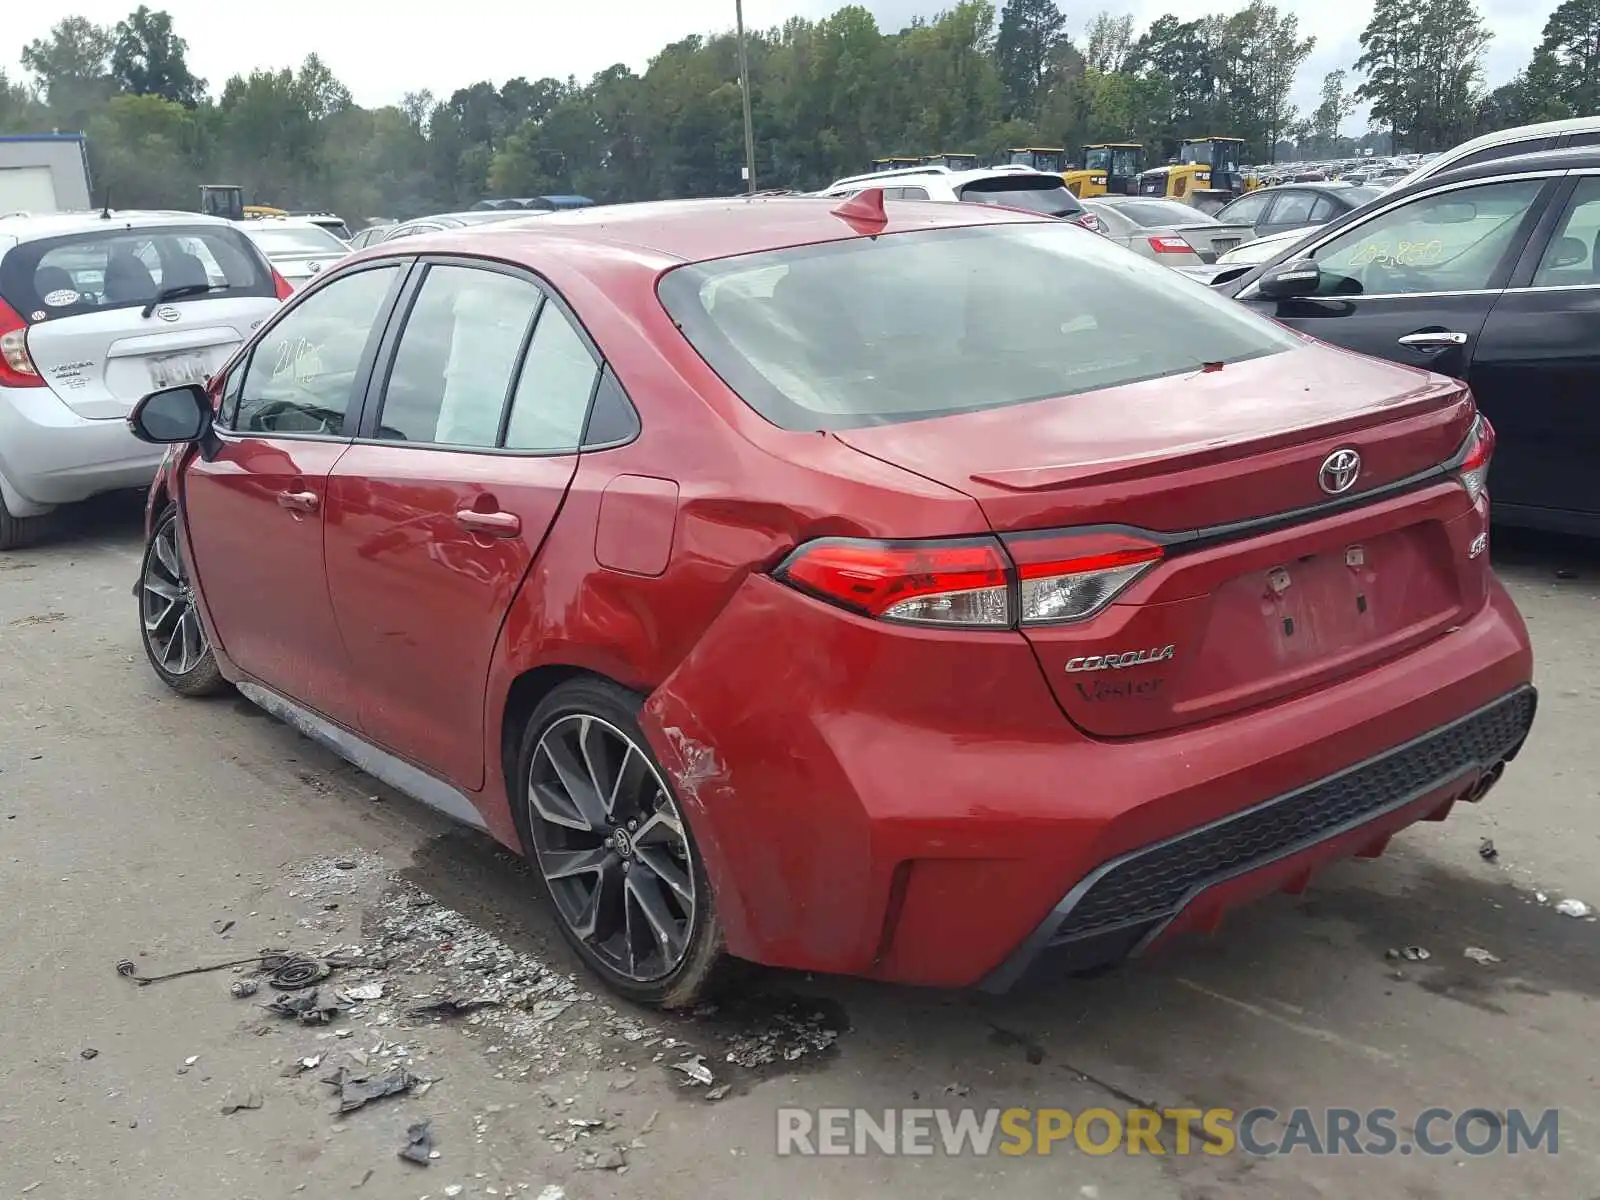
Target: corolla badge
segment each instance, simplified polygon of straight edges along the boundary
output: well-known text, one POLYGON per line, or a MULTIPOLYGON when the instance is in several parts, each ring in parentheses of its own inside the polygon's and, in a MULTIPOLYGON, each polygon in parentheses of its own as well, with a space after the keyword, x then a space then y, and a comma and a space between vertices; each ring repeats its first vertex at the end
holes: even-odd
POLYGON ((1351 488, 1359 476, 1362 462, 1360 454, 1355 449, 1345 448, 1331 453, 1320 466, 1319 483, 1324 492, 1331 495, 1342 494, 1351 488))
POLYGON ((1169 645, 1136 651, 1116 652, 1107 654, 1074 657, 1066 663, 1065 670, 1070 673, 1118 670, 1130 667, 1171 660, 1175 655, 1175 645, 1169 645))
POLYGON ((165 322, 170 323, 178 321, 181 315, 178 309, 170 305, 161 305, 156 309, 155 314, 159 319, 165 322))

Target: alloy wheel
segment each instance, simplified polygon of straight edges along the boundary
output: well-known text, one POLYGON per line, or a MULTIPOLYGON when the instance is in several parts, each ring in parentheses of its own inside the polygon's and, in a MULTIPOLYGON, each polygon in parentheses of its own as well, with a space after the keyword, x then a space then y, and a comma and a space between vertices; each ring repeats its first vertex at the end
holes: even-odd
POLYGON ((693 852, 674 799, 647 753, 628 734, 598 717, 577 713, 554 720, 542 734, 532 758, 527 787, 528 816, 541 871, 561 917, 583 945, 608 967, 630 980, 643 983, 669 976, 683 961, 696 930, 697 910, 693 852))
POLYGON ((158 530, 147 558, 141 585, 141 614, 145 639, 157 664, 171 676, 184 676, 196 669, 206 659, 209 643, 197 609, 195 596, 177 540, 177 520, 166 521, 158 530))

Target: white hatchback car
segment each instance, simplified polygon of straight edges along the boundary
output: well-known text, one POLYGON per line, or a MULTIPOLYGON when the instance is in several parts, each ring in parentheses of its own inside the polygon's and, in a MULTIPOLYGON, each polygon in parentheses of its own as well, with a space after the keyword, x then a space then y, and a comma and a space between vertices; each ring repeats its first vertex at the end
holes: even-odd
POLYGON ((882 188, 885 200, 926 200, 985 204, 1021 209, 1069 221, 1098 233, 1105 233, 1105 225, 1066 188, 1062 175, 1036 171, 1023 165, 1004 165, 990 168, 954 171, 943 165, 930 165, 888 170, 839 179, 817 194, 824 197, 847 197, 869 188, 882 188))
POLYGON ((161 450, 134 439, 125 420, 134 403, 152 389, 208 379, 288 296, 290 288, 232 222, 197 214, 114 212, 0 216, 0 552, 34 541, 52 509, 106 492, 148 486, 161 460, 161 450))

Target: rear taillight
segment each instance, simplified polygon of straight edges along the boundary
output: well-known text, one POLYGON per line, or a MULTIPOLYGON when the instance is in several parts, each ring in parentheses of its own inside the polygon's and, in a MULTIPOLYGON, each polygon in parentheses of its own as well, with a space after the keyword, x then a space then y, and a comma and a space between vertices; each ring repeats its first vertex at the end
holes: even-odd
POLYGON ((277 298, 281 301, 287 300, 294 293, 294 287, 273 267, 271 274, 277 298))
POLYGON ((1080 533, 1009 534, 1002 539, 1016 565, 1019 578, 1019 621, 1024 625, 1060 623, 1081 620, 1099 612, 1136 579, 1157 564, 1165 554, 1162 546, 1137 537, 1111 532, 1080 533))
POLYGON ((1491 460, 1496 442, 1496 434, 1490 422, 1480 414, 1476 418, 1474 425, 1459 455, 1459 464, 1455 470, 1456 475, 1465 488, 1474 503, 1485 493, 1491 460))
POLYGON ((1101 233, 1105 232, 1105 227, 1095 213, 1085 210, 1071 219, 1075 223, 1095 233, 1101 233))
POLYGON ((26 344, 27 324, 17 312, 4 302, 0 300, 0 385, 11 387, 41 387, 45 383, 31 357, 26 344))
POLYGON ((808 593, 871 617, 915 623, 1002 628, 1012 625, 1009 565, 999 544, 991 538, 943 541, 889 542, 827 537, 798 548, 777 570, 777 578, 808 593))
POLYGON ((778 580, 817 597, 866 616, 897 622, 956 627, 1000 629, 1083 620, 1098 612, 1163 557, 1162 546, 1120 534, 1043 533, 1005 536, 1003 545, 993 537, 896 542, 841 538, 824 538, 799 547, 773 572, 778 580))
POLYGON ((1148 236, 1147 241, 1153 252, 1160 254, 1178 253, 1185 254, 1192 253, 1193 249, 1189 243, 1181 237, 1169 235, 1148 236))

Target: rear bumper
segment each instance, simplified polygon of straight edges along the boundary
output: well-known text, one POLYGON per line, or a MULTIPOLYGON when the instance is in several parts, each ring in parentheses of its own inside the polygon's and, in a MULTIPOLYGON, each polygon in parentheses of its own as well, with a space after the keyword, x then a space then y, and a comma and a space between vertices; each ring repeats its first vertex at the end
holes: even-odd
POLYGON ((37 515, 56 505, 84 500, 105 492, 146 487, 152 480, 163 456, 163 448, 138 442, 122 419, 86 419, 72 412, 49 387, 17 389, 0 388, 0 482, 8 508, 17 516, 37 515))
POLYGON ((1104 863, 1080 880, 1006 962, 983 982, 986 990, 1005 991, 1036 969, 1065 972, 1089 970, 1139 952, 1168 935, 1181 920, 1181 928, 1212 927, 1228 907, 1271 891, 1303 885, 1317 866, 1352 854, 1375 856, 1396 830, 1423 818, 1442 820, 1457 800, 1478 800, 1523 745, 1536 709, 1536 690, 1528 685, 1454 722, 1293 792, 1104 863))
POLYGON ((1438 811, 1516 751, 1532 717, 1531 654, 1523 622, 1497 581, 1484 607, 1458 628, 1399 658, 1307 693, 1164 735, 1113 740, 1088 739, 1064 721, 1032 653, 1020 637, 894 627, 855 618, 760 577, 751 577, 686 661, 646 702, 643 727, 676 785, 711 876, 730 952, 773 965, 943 986, 1010 986, 1056 943, 1082 942, 1083 964, 1115 958, 1199 923, 1257 893, 1294 883, 1322 862, 1372 849, 1394 830, 1438 811), (1212 855, 1145 897, 1130 863, 1155 864, 1168 846, 1212 855), (1244 833, 1260 821, 1275 831, 1251 851, 1217 852, 1215 829, 1244 833), (1087 940, 1117 934, 1090 954, 1087 940))

